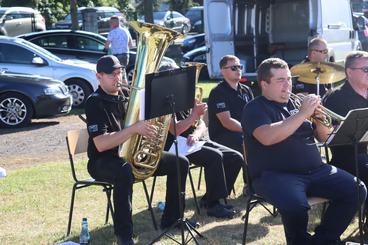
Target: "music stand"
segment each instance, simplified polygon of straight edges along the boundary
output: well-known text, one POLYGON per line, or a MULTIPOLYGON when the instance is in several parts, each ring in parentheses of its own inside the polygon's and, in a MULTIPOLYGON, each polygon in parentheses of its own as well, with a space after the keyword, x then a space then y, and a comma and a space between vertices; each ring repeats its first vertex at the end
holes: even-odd
MULTIPOLYGON (((196 66, 192 66, 158 73, 147 74, 145 82, 145 119, 149 119, 158 117, 164 115, 172 114, 173 119, 176 121, 176 112, 185 111, 194 107, 196 66)), ((197 245, 199 244, 194 235, 193 230, 199 237, 203 237, 184 217, 184 206, 182 202, 184 198, 185 193, 181 192, 181 178, 179 162, 178 145, 176 135, 176 125, 174 122, 174 139, 176 160, 176 164, 178 180, 179 206, 180 217, 172 226, 167 229, 150 243, 150 245, 160 240, 164 236, 168 237, 179 244, 186 244, 193 239, 197 245), (179 224, 181 232, 181 243, 173 238, 168 232, 173 228, 177 227, 179 224), (184 232, 185 228, 189 236, 185 237, 184 232)))
POLYGON ((334 130, 329 137, 326 142, 328 146, 353 145, 354 151, 355 166, 356 176, 356 183, 358 194, 358 202, 359 228, 360 244, 363 245, 362 213, 360 191, 360 184, 361 182, 359 176, 358 150, 358 146, 360 143, 364 143, 368 142, 368 109, 357 109, 349 111, 343 122, 334 130))

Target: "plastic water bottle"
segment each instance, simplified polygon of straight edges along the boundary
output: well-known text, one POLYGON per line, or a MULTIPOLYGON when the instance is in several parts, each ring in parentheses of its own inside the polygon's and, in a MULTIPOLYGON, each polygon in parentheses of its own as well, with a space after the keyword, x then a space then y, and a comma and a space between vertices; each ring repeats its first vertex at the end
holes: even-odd
POLYGON ((90 236, 88 228, 88 223, 87 218, 83 218, 82 221, 81 227, 80 240, 80 245, 85 245, 89 244, 90 238, 90 236))
POLYGON ((158 208, 160 212, 163 212, 165 208, 165 203, 161 201, 159 201, 157 205, 157 209, 158 208))

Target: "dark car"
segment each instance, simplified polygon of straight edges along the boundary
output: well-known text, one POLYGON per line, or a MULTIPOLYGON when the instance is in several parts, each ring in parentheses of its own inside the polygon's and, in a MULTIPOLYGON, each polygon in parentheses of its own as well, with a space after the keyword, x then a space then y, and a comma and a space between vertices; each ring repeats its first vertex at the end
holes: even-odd
MULTIPOLYGON (((206 46, 201 46, 201 47, 194 49, 184 54, 182 60, 182 64, 180 65, 184 65, 185 62, 194 62, 207 63, 206 60, 206 56, 207 50, 206 46)), ((209 77, 208 71, 206 65, 205 67, 203 67, 200 73, 200 78, 201 80, 210 78, 209 77)))
MULTIPOLYGON (((82 31, 60 30, 50 30, 48 31, 31 33, 19 36, 17 36, 44 48, 62 59, 79 59, 93 63, 97 63, 97 60, 102 56, 106 54, 104 50, 104 43, 106 42, 106 38, 101 35, 89 32, 82 31)), ((131 80, 136 58, 136 52, 130 51, 130 55, 129 62, 126 68, 126 71, 128 75, 128 80, 131 80)), ((167 57, 163 57, 162 63, 175 63, 175 61, 167 57)))
MULTIPOLYGON (((109 32, 110 27, 109 22, 111 16, 123 16, 121 12, 117 9, 113 7, 106 7, 102 6, 100 7, 94 7, 96 10, 98 30, 99 33, 105 33, 109 32)), ((72 23, 71 18, 71 14, 69 14, 64 17, 64 19, 59 21, 55 24, 54 29, 71 29, 72 23)), ((80 29, 83 29, 83 18, 82 11, 87 8, 85 7, 82 7, 78 8, 77 13, 78 25, 80 29)))
POLYGON ((194 49, 205 45, 205 35, 206 34, 203 33, 199 34, 191 36, 188 37, 183 40, 183 43, 181 48, 183 53, 189 52, 189 51, 194 49))
POLYGON ((368 51, 368 19, 362 14, 364 13, 354 13, 353 16, 353 23, 354 27, 357 31, 358 35, 358 37, 362 45, 362 49, 365 51, 368 51))
POLYGON ((203 24, 203 6, 194 6, 196 7, 192 7, 186 12, 185 16, 189 19, 190 19, 191 26, 191 30, 194 32, 202 33, 204 31, 203 24))
POLYGON ((44 118, 69 113, 72 106, 72 97, 66 85, 60 81, 44 77, 25 74, 17 74, 2 72, 0 74, 0 127, 20 127, 29 124, 32 118, 44 118))

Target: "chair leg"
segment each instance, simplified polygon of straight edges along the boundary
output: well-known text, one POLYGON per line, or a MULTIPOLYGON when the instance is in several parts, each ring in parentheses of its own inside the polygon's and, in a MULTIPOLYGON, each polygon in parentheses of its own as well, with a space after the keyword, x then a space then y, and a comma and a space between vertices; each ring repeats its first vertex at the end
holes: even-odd
POLYGON ((248 198, 247 202, 246 200, 246 212, 244 216, 244 226, 243 237, 242 244, 244 245, 246 244, 247 230, 248 223, 249 219, 250 208, 251 198, 248 198))
MULTIPOLYGON (((193 180, 190 169, 188 172, 191 186, 192 190, 192 191, 194 198, 195 203, 198 214, 200 214, 200 209, 198 204, 197 197, 195 192, 195 188, 193 182, 193 180)), ((202 170, 202 167, 201 168, 202 170)))
POLYGON ((158 230, 157 223, 153 212, 152 203, 152 198, 155 182, 155 176, 154 180, 151 193, 151 198, 148 194, 148 192, 146 184, 144 180, 142 182, 146 198, 148 204, 148 208, 150 212, 153 224, 155 230, 158 230))
POLYGON ((76 187, 76 184, 73 185, 71 200, 70 208, 69 217, 67 231, 67 236, 69 236, 71 228, 72 218, 73 214, 74 202, 76 187))
POLYGON ((109 212, 111 209, 111 213, 113 220, 114 223, 114 216, 111 200, 111 193, 112 187, 105 186, 104 189, 105 193, 106 191, 107 203, 106 213, 105 224, 109 223, 108 222, 109 216, 109 212))
POLYGON ((197 190, 200 190, 201 181, 202 175, 203 167, 200 167, 199 177, 197 186, 197 190))
MULTIPOLYGON (((151 190, 151 191, 149 198, 149 202, 151 206, 152 204, 152 203, 154 192, 156 181, 157 176, 154 176, 152 185, 151 190)), ((144 183, 144 187, 145 185, 146 187, 145 182, 142 182, 144 183)))

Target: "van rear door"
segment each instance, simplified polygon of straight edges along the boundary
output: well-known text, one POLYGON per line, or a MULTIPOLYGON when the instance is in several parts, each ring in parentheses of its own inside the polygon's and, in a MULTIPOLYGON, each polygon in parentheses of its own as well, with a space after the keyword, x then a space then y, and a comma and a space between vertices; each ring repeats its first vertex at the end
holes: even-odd
POLYGON ((206 57, 207 61, 208 71, 211 78, 217 78, 221 77, 220 69, 218 64, 222 56, 229 54, 234 55, 234 44, 233 40, 234 36, 233 32, 234 20, 231 16, 233 16, 233 6, 232 1, 222 0, 207 0, 204 4, 205 39, 206 41, 207 53, 206 57))

